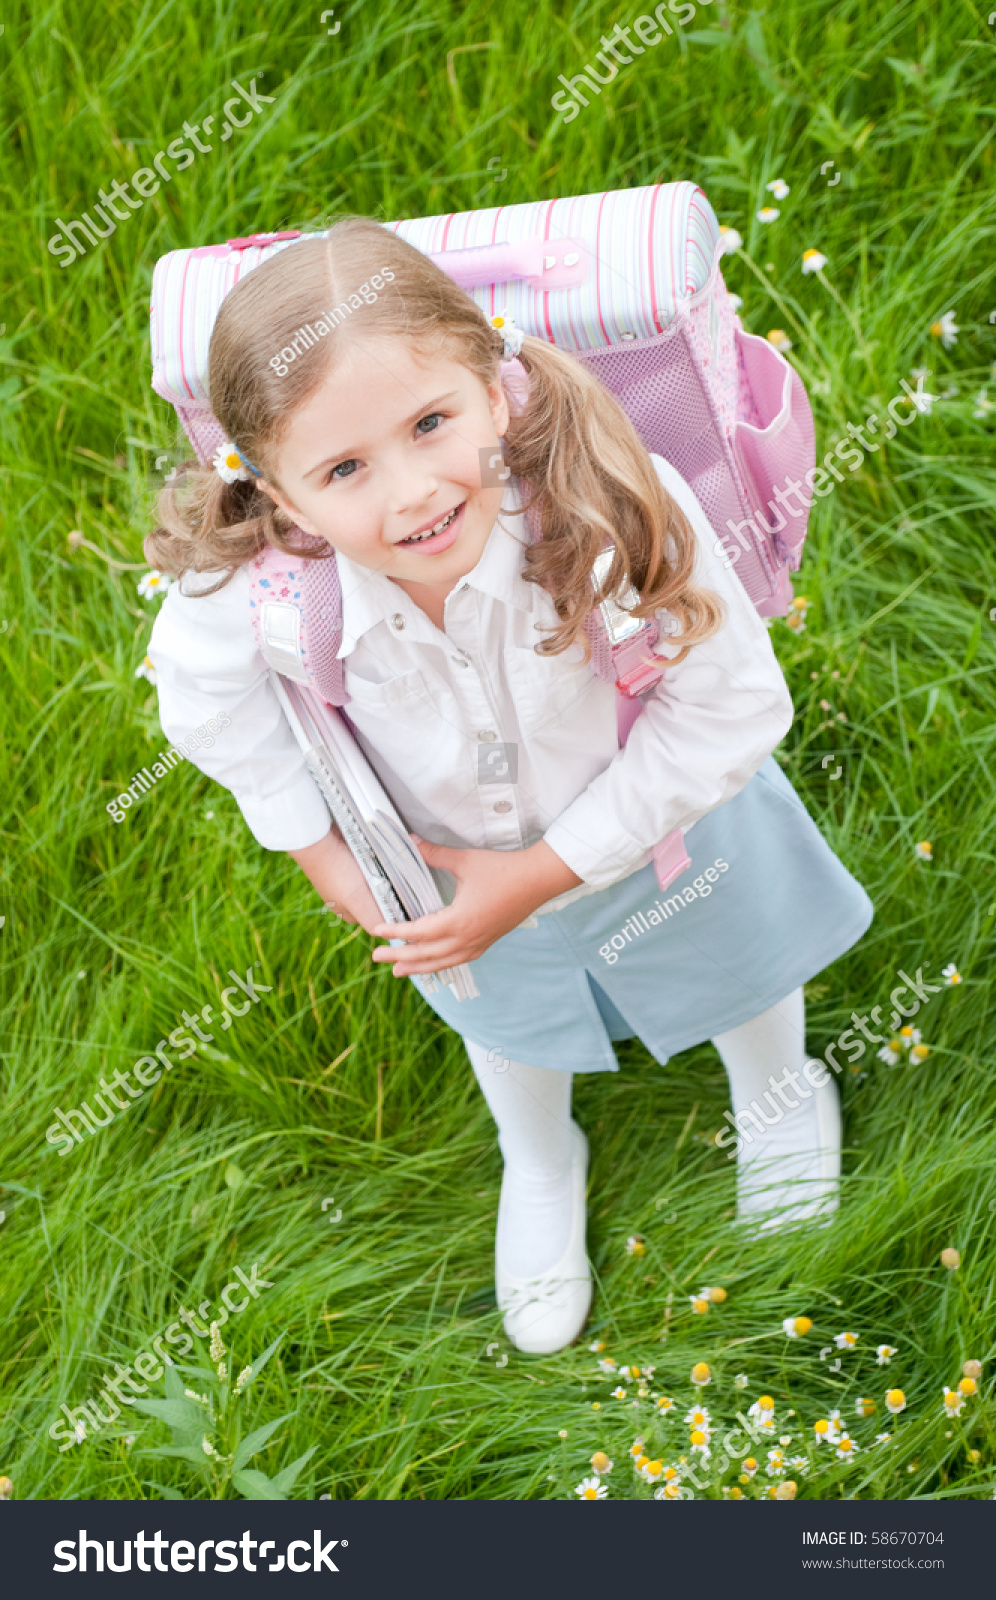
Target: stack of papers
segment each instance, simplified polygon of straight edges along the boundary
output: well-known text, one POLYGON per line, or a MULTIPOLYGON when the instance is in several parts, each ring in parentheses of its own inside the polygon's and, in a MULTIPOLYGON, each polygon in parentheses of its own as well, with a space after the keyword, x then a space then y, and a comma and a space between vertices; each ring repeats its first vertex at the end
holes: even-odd
MULTIPOLYGON (((307 688, 271 670, 270 679, 307 762, 335 822, 359 866, 387 923, 403 923, 443 909, 443 903, 433 877, 391 802, 342 717, 307 688)), ((437 973, 439 982, 452 987, 457 1000, 474 998, 480 993, 468 966, 462 965, 437 973)), ((436 982, 432 974, 418 975, 427 992, 435 992, 436 982)), ((402 939, 390 940, 393 947, 405 943, 402 939)))

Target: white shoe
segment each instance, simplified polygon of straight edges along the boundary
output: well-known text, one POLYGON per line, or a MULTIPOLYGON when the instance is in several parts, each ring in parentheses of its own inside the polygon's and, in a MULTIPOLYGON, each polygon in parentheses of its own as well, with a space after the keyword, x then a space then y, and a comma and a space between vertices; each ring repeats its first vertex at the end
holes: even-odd
POLYGON ((765 1136, 754 1135, 738 1156, 737 1190, 738 1194, 737 1223, 762 1234, 805 1223, 829 1226, 838 1207, 842 1133, 839 1095, 835 1082, 828 1077, 819 1089, 813 1089, 812 1100, 801 1102, 798 1113, 791 1112, 765 1136))
POLYGON ((592 1300, 592 1280, 585 1244, 588 1141, 579 1126, 572 1122, 576 1144, 571 1168, 572 1214, 568 1242, 562 1257, 543 1273, 528 1279, 514 1276, 503 1269, 500 1250, 501 1224, 496 1235, 495 1274, 497 1305, 505 1312, 504 1329, 515 1347, 527 1353, 553 1354, 571 1344, 582 1331, 592 1300))

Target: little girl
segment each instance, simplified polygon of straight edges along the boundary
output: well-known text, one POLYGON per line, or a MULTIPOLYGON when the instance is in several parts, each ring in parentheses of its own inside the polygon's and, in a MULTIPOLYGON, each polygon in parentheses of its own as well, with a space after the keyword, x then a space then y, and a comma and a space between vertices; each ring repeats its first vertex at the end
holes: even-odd
POLYGON ((248 563, 266 546, 337 559, 343 598, 341 657, 351 728, 440 882, 445 909, 404 926, 404 944, 378 944, 371 958, 412 979, 467 961, 480 995, 460 1002, 441 985, 424 1000, 460 1034, 496 1124, 504 1162, 495 1253, 496 1292, 509 1337, 522 1351, 555 1352, 580 1335, 593 1292, 584 1236, 588 1141, 571 1116, 572 1073, 618 1070, 611 1041, 637 1036, 658 1061, 711 1038, 729 1074, 738 1154, 738 1219, 756 1228, 827 1220, 836 1205, 841 1123, 833 1079, 806 1077, 803 984, 862 936, 874 915, 867 895, 834 855, 771 755, 792 722, 793 706, 764 624, 735 574, 713 555, 716 537, 690 487, 664 458, 649 455, 616 400, 575 360, 539 338, 502 337, 470 298, 426 257, 372 221, 349 217, 323 238, 297 241, 248 274, 223 301, 210 344, 211 405, 241 466, 189 466, 161 498, 161 524, 145 544, 150 562, 184 580, 168 592, 150 642, 164 732, 177 742, 213 714, 231 722, 196 764, 232 791, 253 834, 265 848, 287 851, 336 913, 383 941, 393 937, 337 830, 284 718, 250 627, 248 563), (615 686, 590 666, 594 562, 603 549, 614 553, 603 596, 638 590, 637 617, 657 616, 667 666, 620 749, 615 686), (651 863, 655 845, 680 826, 692 866, 663 893, 651 863), (291 341, 328 306, 357 306, 307 349, 291 341))

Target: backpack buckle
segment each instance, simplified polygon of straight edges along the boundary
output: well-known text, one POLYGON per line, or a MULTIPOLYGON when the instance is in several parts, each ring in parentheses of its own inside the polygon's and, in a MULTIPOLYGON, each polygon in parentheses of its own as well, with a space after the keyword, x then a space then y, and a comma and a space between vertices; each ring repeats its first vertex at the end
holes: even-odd
POLYGON ((301 236, 301 230, 294 229, 271 233, 260 233, 249 236, 233 238, 226 241, 227 247, 231 250, 241 251, 253 246, 263 246, 287 239, 297 238, 301 236))

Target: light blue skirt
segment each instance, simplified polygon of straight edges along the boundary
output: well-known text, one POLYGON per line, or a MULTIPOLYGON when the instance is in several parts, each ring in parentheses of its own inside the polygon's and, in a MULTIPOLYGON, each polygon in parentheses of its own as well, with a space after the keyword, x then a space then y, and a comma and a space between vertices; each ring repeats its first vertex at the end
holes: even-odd
POLYGON ((451 1027, 500 1059, 577 1072, 618 1071, 612 1041, 637 1036, 659 1062, 759 1015, 847 951, 869 928, 875 911, 867 894, 830 848, 775 759, 770 755, 738 795, 697 821, 684 842, 692 865, 663 892, 651 865, 558 911, 538 915, 536 927, 521 927, 504 936, 470 966, 481 995, 458 1003, 448 986, 426 996, 419 978, 412 979, 428 1003, 451 1027))

